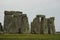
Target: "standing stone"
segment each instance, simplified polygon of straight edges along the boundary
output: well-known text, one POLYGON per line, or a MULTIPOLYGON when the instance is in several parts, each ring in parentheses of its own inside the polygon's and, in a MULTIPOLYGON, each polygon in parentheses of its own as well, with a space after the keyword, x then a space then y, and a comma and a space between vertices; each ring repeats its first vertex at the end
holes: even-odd
POLYGON ((48 30, 48 34, 51 34, 52 32, 51 27, 50 20, 51 19, 47 18, 47 24, 48 30))
POLYGON ((47 18, 45 18, 45 34, 48 34, 48 28, 47 23, 48 25, 47 21, 48 23, 47 18))
POLYGON ((36 17, 31 24, 31 33, 38 34, 40 34, 40 24, 39 17, 36 17))
POLYGON ((22 12, 15 12, 15 14, 13 14, 13 24, 15 24, 13 25, 14 27, 13 29, 15 28, 15 31, 16 33, 21 33, 21 26, 23 26, 21 25, 22 24, 22 12), (14 26, 15 25, 15 26, 14 26))
POLYGON ((21 16, 22 12, 15 11, 17 12, 13 11, 5 11, 5 15, 4 22, 4 28, 7 33, 17 33, 19 31, 17 31, 21 26, 20 25, 21 21, 19 23, 19 19, 22 20, 20 19, 19 14, 20 14, 21 16), (18 23, 18 24, 17 25, 17 23, 18 23))
POLYGON ((55 28, 54 21, 54 17, 51 17, 47 19, 48 23, 47 21, 48 30, 48 34, 55 34, 55 28))
POLYGON ((37 15, 36 17, 31 24, 31 31, 32 33, 41 34, 39 33, 43 34, 45 30, 45 16, 43 15, 37 15))
POLYGON ((1 22, 0 25, 0 33, 3 33, 3 28, 1 22))
POLYGON ((16 11, 5 11, 5 15, 4 22, 4 28, 7 33, 28 33, 29 30, 29 26, 28 19, 26 14, 22 14, 22 12, 16 11))
POLYGON ((37 17, 41 18, 39 19, 40 23, 40 32, 41 34, 45 34, 46 32, 45 26, 46 28, 45 24, 46 26, 45 22, 46 23, 45 19, 45 15, 37 15, 37 17))
POLYGON ((25 34, 23 33, 29 33, 29 27, 28 18, 26 14, 23 14, 22 17, 22 21, 21 32, 21 33, 25 34))
POLYGON ((12 19, 13 19, 12 15, 13 13, 6 11, 3 13, 5 14, 4 21, 4 30, 7 32, 9 32, 9 29, 12 24, 12 19))
POLYGON ((51 23, 50 22, 51 26, 52 29, 50 30, 52 30, 52 34, 55 34, 55 28, 54 21, 55 17, 50 17, 51 23))
POLYGON ((45 15, 40 15, 41 19, 41 34, 44 34, 45 32, 45 15))
POLYGON ((54 34, 55 32, 55 28, 54 21, 54 17, 49 18, 45 18, 45 15, 37 15, 36 17, 31 24, 31 33, 37 34, 41 33, 42 34, 54 34))

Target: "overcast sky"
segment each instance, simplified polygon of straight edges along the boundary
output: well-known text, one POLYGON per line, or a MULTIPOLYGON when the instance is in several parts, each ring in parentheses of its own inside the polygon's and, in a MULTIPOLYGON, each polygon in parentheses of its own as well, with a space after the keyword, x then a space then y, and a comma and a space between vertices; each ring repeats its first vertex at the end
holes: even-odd
POLYGON ((21 11, 25 14, 27 14, 29 22, 30 23, 31 23, 33 19, 37 14, 41 14, 46 15, 47 18, 52 17, 52 16, 55 17, 55 25, 56 31, 60 31, 60 0, 0 0, 0 23, 1 21, 3 25, 4 17, 4 12, 5 10, 10 11, 21 11))

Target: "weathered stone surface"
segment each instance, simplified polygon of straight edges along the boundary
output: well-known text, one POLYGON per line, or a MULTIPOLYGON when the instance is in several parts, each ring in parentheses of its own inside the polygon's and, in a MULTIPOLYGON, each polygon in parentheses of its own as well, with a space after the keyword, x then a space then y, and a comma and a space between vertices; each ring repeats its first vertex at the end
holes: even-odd
POLYGON ((5 15, 4 22, 4 28, 7 33, 27 33, 29 29, 29 27, 27 15, 23 14, 21 13, 23 12, 15 11, 5 11, 5 15))
POLYGON ((49 18, 45 18, 45 15, 37 15, 36 17, 31 24, 31 33, 39 34, 37 33, 46 34, 54 34, 55 32, 54 19, 54 17, 49 18))
POLYGON ((38 34, 40 33, 40 24, 39 17, 36 17, 31 24, 31 33, 38 34))
POLYGON ((3 33, 3 28, 1 22, 0 25, 0 33, 3 33))
POLYGON ((52 34, 55 34, 55 27, 54 23, 55 17, 50 17, 51 24, 50 22, 52 30, 52 34))
POLYGON ((16 26, 14 26, 16 34, 17 33, 21 33, 21 28, 22 24, 21 26, 22 22, 22 14, 18 15, 20 14, 15 15, 17 14, 14 14, 13 20, 13 24, 16 26))
POLYGON ((47 18, 45 18, 45 34, 48 34, 48 28, 47 23, 48 25, 47 21, 48 23, 47 18))
POLYGON ((38 15, 35 17, 45 17, 45 15, 38 15))
POLYGON ((51 21, 49 17, 47 20, 48 32, 48 34, 52 34, 52 32, 51 21))
POLYGON ((45 32, 45 16, 43 15, 41 15, 41 34, 44 34, 45 32))
POLYGON ((22 22, 21 33, 29 33, 29 27, 28 18, 26 14, 23 14, 22 17, 22 22))
POLYGON ((5 11, 4 14, 7 15, 19 14, 19 15, 23 13, 22 12, 16 11, 5 11))
MULTIPOLYGON (((4 14, 5 14, 4 21, 4 32, 9 33, 23 33, 21 34, 29 33, 29 25, 28 18, 26 14, 22 14, 22 12, 16 11, 5 11, 4 14)), ((46 18, 45 15, 37 15, 33 20, 33 22, 31 22, 31 33, 36 34, 55 34, 55 29, 54 20, 55 18, 54 17, 46 18)), ((2 31, 2 27, 0 23, 0 31, 2 31)))
POLYGON ((54 21, 54 17, 51 17, 47 19, 47 24, 48 30, 48 34, 55 34, 55 28, 54 21))
POLYGON ((32 34, 34 32, 35 33, 39 33, 43 34, 45 30, 45 16, 43 15, 37 15, 36 17, 31 24, 31 28, 32 34))

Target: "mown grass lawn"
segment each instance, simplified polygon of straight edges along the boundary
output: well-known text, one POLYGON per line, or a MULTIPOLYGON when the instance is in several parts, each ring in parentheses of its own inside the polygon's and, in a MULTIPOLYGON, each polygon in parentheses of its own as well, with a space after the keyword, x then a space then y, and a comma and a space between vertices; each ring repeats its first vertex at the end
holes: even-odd
POLYGON ((46 34, 0 34, 0 40, 60 40, 60 34, 48 34, 50 35, 46 34))

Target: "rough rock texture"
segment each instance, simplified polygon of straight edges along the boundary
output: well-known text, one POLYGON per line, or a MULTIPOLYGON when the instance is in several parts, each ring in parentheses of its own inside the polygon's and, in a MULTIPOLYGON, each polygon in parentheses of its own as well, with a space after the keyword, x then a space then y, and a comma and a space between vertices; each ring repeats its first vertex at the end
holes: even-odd
POLYGON ((52 33, 55 34, 55 27, 54 23, 55 17, 50 17, 51 21, 52 29, 52 33))
POLYGON ((1 22, 0 25, 0 33, 3 33, 3 28, 1 22))
POLYGON ((36 34, 36 33, 39 34, 40 32, 40 24, 39 17, 36 17, 31 24, 31 33, 36 34))
MULTIPOLYGON (((24 34, 29 33, 29 27, 28 18, 26 14, 22 14, 22 12, 16 11, 5 11, 4 14, 5 14, 4 19, 4 32, 9 33, 20 33, 24 34)), ((55 34, 55 27, 54 22, 55 18, 54 17, 46 18, 45 15, 37 15, 33 20, 31 23, 31 33, 36 34, 55 34)), ((0 22, 0 31, 2 31, 2 27, 0 22)))
POLYGON ((47 23, 48 29, 48 34, 55 34, 55 30, 54 19, 56 18, 53 17, 51 17, 47 19, 47 23))
POLYGON ((29 30, 29 24, 28 24, 28 20, 27 18, 26 15, 22 14, 22 12, 19 12, 19 11, 5 11, 4 15, 5 14, 5 17, 4 17, 4 28, 6 33, 7 32, 7 33, 27 33, 28 30, 29 30), (22 29, 25 29, 25 30, 22 30, 22 29), (21 26, 24 25, 24 26, 21 26), (28 28, 28 30, 27 29, 28 28), (26 17, 26 18, 25 17, 26 17))
POLYGON ((47 23, 48 25, 47 21, 48 23, 47 18, 45 18, 45 34, 48 34, 48 28, 47 23))
POLYGON ((29 27, 28 18, 26 14, 23 14, 22 17, 22 22, 21 33, 28 33, 29 31, 29 27))
POLYGON ((54 17, 49 18, 45 18, 45 15, 37 15, 36 18, 34 18, 33 22, 31 24, 31 33, 40 34, 38 33, 43 34, 54 34, 55 32, 54 19, 54 17))

